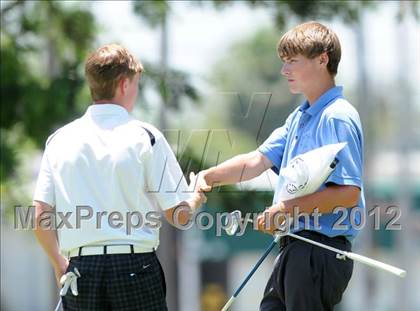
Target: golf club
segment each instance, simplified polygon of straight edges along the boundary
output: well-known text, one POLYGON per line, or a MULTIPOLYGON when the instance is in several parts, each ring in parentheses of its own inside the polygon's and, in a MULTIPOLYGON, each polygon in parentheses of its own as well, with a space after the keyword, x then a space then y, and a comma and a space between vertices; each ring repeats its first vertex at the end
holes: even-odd
MULTIPOLYGON (((309 239, 290 232, 285 232, 280 235, 288 235, 293 238, 298 239, 322 248, 327 249, 338 254, 337 258, 342 259, 346 257, 351 259, 365 264, 375 268, 381 269, 387 272, 391 273, 400 277, 406 277, 406 271, 388 264, 369 258, 365 256, 341 250, 309 239)), ((237 210, 231 213, 232 220, 229 226, 225 229, 228 235, 234 235, 239 227, 239 221, 244 221, 241 217, 241 211, 237 210)), ((248 222, 253 223, 253 219, 247 219, 248 222)))
POLYGON ((252 269, 238 288, 228 301, 224 306, 221 311, 227 311, 241 291, 245 286, 250 279, 271 251, 277 244, 280 239, 281 235, 282 234, 275 234, 273 240, 267 248, 266 250, 252 269))
MULTIPOLYGON (((354 253, 345 251, 323 244, 287 231, 277 231, 274 235, 274 239, 257 263, 226 304, 221 311, 226 311, 231 305, 249 280, 282 236, 287 235, 294 238, 331 251, 336 253, 337 259, 342 259, 348 258, 370 266, 376 268, 380 269, 398 276, 402 278, 406 276, 406 271, 388 264, 354 253)), ((244 221, 241 216, 241 211, 235 210, 230 215, 230 219, 226 219, 225 226, 225 230, 228 235, 234 235, 239 227, 239 221, 244 221)), ((246 219, 247 222, 253 223, 253 219, 246 219)))
POLYGON ((59 311, 62 304, 62 299, 61 296, 54 310, 57 311, 59 311))

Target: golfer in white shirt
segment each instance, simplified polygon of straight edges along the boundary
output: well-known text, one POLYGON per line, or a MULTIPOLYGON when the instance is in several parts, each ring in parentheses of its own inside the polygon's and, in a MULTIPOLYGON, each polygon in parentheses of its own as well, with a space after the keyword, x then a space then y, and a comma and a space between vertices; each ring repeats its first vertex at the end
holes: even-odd
POLYGON ((159 243, 159 211, 164 211, 165 218, 172 223, 185 224, 193 213, 205 200, 204 194, 195 190, 190 191, 175 157, 163 135, 151 125, 138 121, 130 115, 137 97, 139 80, 144 67, 122 46, 112 44, 100 48, 88 57, 85 68, 86 77, 92 95, 93 103, 82 117, 62 127, 49 137, 47 141, 34 196, 37 223, 36 236, 49 257, 58 280, 66 273, 72 272, 77 282, 77 291, 68 291, 63 298, 64 310, 166 310, 164 275, 155 253, 159 243), (42 223, 54 210, 58 229, 43 227, 42 223))

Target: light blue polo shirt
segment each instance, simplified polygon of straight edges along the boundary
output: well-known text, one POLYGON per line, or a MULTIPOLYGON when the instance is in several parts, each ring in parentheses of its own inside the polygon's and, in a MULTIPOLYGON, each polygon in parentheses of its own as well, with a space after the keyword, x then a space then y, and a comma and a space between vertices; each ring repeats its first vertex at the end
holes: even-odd
MULTIPOLYGON (((358 205, 365 213, 365 203, 362 179, 363 167, 363 134, 360 120, 357 110, 342 96, 342 87, 333 87, 323 94, 312 106, 306 101, 291 113, 283 126, 275 130, 259 148, 260 152, 270 159, 273 164, 273 170, 278 174, 279 170, 285 167, 293 157, 324 145, 342 142, 348 143, 337 155, 339 162, 336 168, 325 182, 341 185, 352 185, 361 188, 361 195, 358 205)), ((355 212, 351 216, 351 209, 347 209, 347 213, 341 211, 336 213, 322 214, 319 218, 319 227, 315 228, 313 216, 309 219, 309 230, 314 230, 331 237, 343 235, 352 240, 358 233, 350 220, 350 215, 353 219, 353 224, 359 225, 361 220, 361 212, 355 212), (343 214, 348 214, 343 220, 343 214)), ((294 232, 304 230, 304 223, 302 217, 297 228, 291 227, 294 232)), ((277 184, 272 204, 276 204, 280 185, 277 184)), ((318 191, 326 188, 325 183, 318 191)), ((318 203, 314 202, 314 207, 318 203)))

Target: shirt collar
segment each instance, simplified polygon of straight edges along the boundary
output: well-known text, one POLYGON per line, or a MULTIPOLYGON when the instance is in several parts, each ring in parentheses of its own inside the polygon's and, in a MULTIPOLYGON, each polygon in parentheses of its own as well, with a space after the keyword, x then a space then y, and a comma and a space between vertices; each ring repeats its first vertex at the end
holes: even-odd
POLYGON ((86 112, 86 114, 93 115, 128 115, 128 111, 123 107, 122 106, 117 104, 110 103, 108 104, 91 104, 88 108, 86 112))
POLYGON ((330 102, 338 97, 341 97, 343 88, 341 86, 337 86, 330 89, 323 94, 322 94, 311 106, 307 100, 300 106, 299 111, 308 113, 312 116, 317 114, 320 111, 330 102))

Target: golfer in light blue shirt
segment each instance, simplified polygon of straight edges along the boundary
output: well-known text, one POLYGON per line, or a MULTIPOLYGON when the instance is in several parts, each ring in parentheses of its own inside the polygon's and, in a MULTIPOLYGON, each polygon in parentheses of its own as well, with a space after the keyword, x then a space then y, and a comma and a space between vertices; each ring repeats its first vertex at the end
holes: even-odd
MULTIPOLYGON (((198 180, 202 191, 210 191, 215 183, 219 185, 236 183, 254 178, 271 168, 278 173, 282 168, 286 167, 293 157, 325 145, 345 142, 346 146, 337 155, 338 163, 335 169, 323 185, 314 193, 284 201, 279 199, 279 184, 276 189, 272 205, 257 220, 258 230, 271 234, 276 230, 286 214, 291 214, 294 220, 298 219, 298 223, 290 228, 298 235, 346 251, 351 251, 351 242, 363 224, 361 217, 364 212, 365 205, 362 180, 363 162, 363 137, 360 120, 357 111, 343 97, 341 87, 336 87, 335 80, 341 56, 341 46, 337 35, 329 28, 317 22, 308 22, 296 26, 282 36, 277 47, 278 53, 283 62, 281 74, 287 78, 289 89, 292 94, 303 94, 307 100, 289 115, 283 126, 275 130, 270 136, 257 150, 236 156, 216 166, 200 172, 198 180), (317 210, 322 216, 312 215, 317 210), (298 217, 302 212, 305 217, 298 217)), ((332 310, 339 303, 351 277, 353 269, 353 261, 336 259, 335 253, 292 238, 286 235, 280 241, 280 252, 275 262, 272 274, 267 282, 259 311, 285 310, 290 311, 321 311, 332 310)))
MULTIPOLYGON (((273 170, 277 173, 288 164, 293 157, 324 145, 345 142, 348 144, 337 154, 338 164, 326 182, 341 185, 351 185, 360 188, 361 192, 358 207, 364 210, 365 204, 362 181, 363 161, 363 135, 360 121, 357 111, 344 98, 342 94, 342 87, 333 87, 323 94, 316 102, 311 105, 306 101, 289 115, 284 125, 274 131, 264 143, 260 146, 259 151, 272 161, 273 170)), ((351 210, 336 209, 333 213, 319 215, 319 226, 315 226, 313 217, 311 216, 308 224, 304 224, 304 219, 300 219, 298 228, 292 227, 293 231, 299 231, 305 229, 316 231, 331 237, 343 235, 352 240, 358 232, 354 227, 360 224, 361 212, 351 214, 351 210)), ((276 205, 280 185, 278 183, 272 204, 276 205)), ((319 190, 325 189, 325 183, 319 190)))

